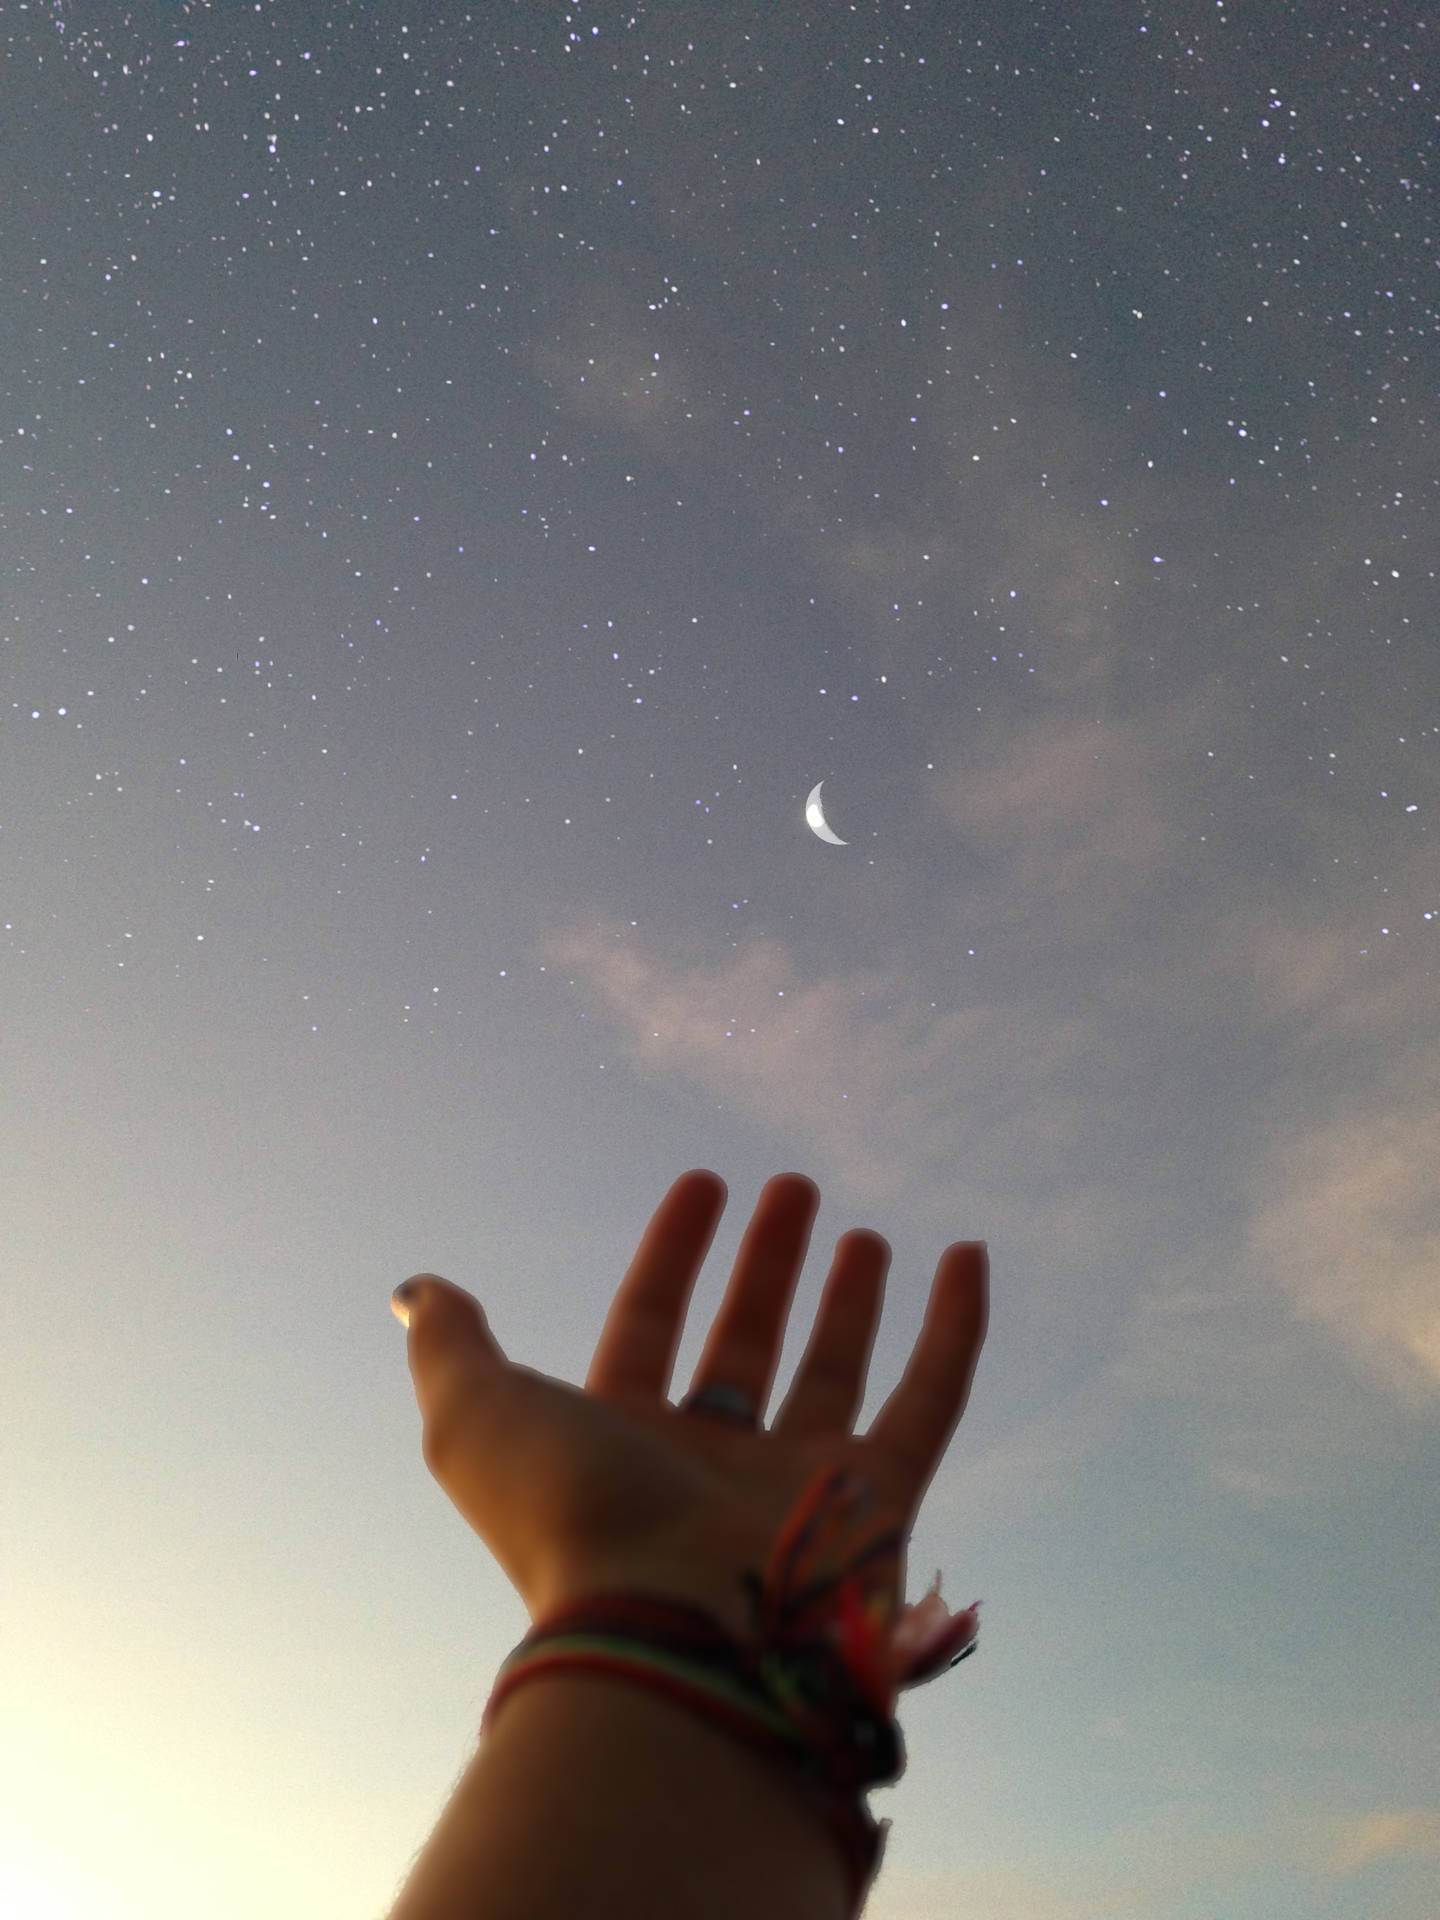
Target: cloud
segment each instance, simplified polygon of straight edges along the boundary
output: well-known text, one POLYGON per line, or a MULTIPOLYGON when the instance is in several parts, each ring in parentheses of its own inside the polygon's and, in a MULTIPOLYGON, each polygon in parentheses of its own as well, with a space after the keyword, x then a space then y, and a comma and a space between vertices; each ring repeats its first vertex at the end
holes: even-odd
POLYGON ((799 1137, 825 1153, 858 1197, 871 1202, 893 1196, 911 1180, 917 1155, 930 1167, 954 1166, 969 1127, 954 1098, 957 1078, 996 1046, 986 1009, 975 1007, 939 1013, 906 992, 897 980, 875 970, 806 980, 783 943, 769 937, 753 937, 720 962, 661 957, 620 924, 600 922, 556 933, 543 946, 546 964, 570 967, 615 1020, 628 1060, 641 1074, 678 1075, 740 1105, 764 1126, 799 1137))
MULTIPOLYGON (((1265 1137, 1242 1196, 1247 1204, 1247 1254, 1257 1286, 1277 1290, 1301 1319, 1324 1328, 1367 1375, 1408 1405, 1432 1404, 1440 1379, 1440 1073, 1424 1037, 1433 1023, 1433 989, 1427 973, 1407 962, 1406 945, 1375 936, 1373 908, 1344 901, 1339 911, 1292 906, 1267 922, 1238 921, 1216 930, 1212 963, 1247 998, 1255 1031, 1267 1033, 1280 1063, 1260 1111, 1265 1137)), ((1390 860, 1391 891, 1402 900, 1422 898, 1425 878, 1415 857, 1404 851, 1390 860)), ((1398 924, 1402 908, 1386 909, 1398 924)))
POLYGON ((1394 1810, 1377 1810, 1335 1822, 1323 1854, 1323 1869, 1336 1877, 1348 1876, 1377 1861, 1399 1858, 1440 1859, 1440 1806, 1394 1810))
POLYGON ((1181 1904, 1243 1901, 1255 1874, 1269 1875, 1281 1864, 1309 1879, 1345 1878, 1378 1862, 1440 1859, 1440 1807, 1379 1810, 1353 1816, 1319 1815, 1279 1808, 1220 1827, 1192 1825, 1190 1809, 1176 1805, 1134 1825, 1097 1835, 1097 1857, 1090 1867, 1046 1873, 996 1860, 945 1872, 910 1869, 893 1841, 865 1913, 868 1920, 950 1920, 957 1914, 984 1914, 988 1920, 1093 1920, 1177 1910, 1181 1904))
POLYGON ((1440 1090, 1393 1090, 1388 1100, 1380 1088, 1315 1122, 1302 1124, 1270 1154, 1263 1170, 1249 1237, 1257 1268, 1284 1291, 1300 1314, 1321 1323, 1399 1396, 1417 1402, 1440 1390, 1440 1183, 1440 1090))
POLYGON ((1012 1006, 994 1000, 941 1008, 897 970, 865 969, 807 978, 783 942, 762 935, 742 942, 722 961, 659 952, 627 926, 603 920, 554 932, 541 946, 545 964, 568 969, 584 992, 609 1015, 625 1059, 641 1075, 677 1077, 743 1109, 755 1121, 824 1160, 859 1203, 903 1207, 925 1230, 955 1231, 955 1221, 996 1221, 1002 1208, 1014 1231, 1065 1246, 1112 1247, 1126 1211, 1104 1181, 1085 1172, 1103 1129, 1083 1098, 1084 1063, 1099 1043, 1091 1021, 1059 1011, 1030 1023, 1012 1006), (1021 1219, 1012 1203, 1017 1166, 1034 1176, 1021 1219))
MULTIPOLYGON (((543 385, 556 396, 562 413, 577 429, 619 429, 638 450, 699 471, 709 470, 705 449, 717 418, 715 375, 692 341, 683 341, 657 321, 652 304, 613 281, 596 286, 583 308, 566 312, 555 335, 535 341, 528 351, 531 366, 543 385)), ((650 285, 651 294, 664 298, 665 278, 656 274, 650 285)))
MULTIPOLYGON (((1054 1351, 1071 1335, 1137 1394, 1222 1395, 1235 1434, 1287 1408, 1300 1452, 1325 1445, 1293 1384, 1315 1376, 1318 1335, 1371 1385, 1412 1408, 1432 1404, 1440 1369, 1440 1079, 1420 1038, 1433 1022, 1432 987, 1409 943, 1372 941, 1376 907, 1364 878, 1371 826, 1337 842, 1333 785, 1264 785, 1246 704, 1221 682, 1199 681, 1134 698, 1008 712, 928 788, 943 845, 899 846, 882 856, 883 884, 859 878, 846 898, 864 922, 866 965, 840 942, 820 971, 798 946, 759 932, 719 952, 597 916, 556 928, 541 954, 607 1015, 635 1072, 685 1081, 823 1160, 860 1204, 901 1207, 919 1230, 1003 1232, 1013 1264, 1037 1274, 1033 1336, 1054 1351), (955 965, 962 921, 986 964, 955 965)), ((1229 1447, 1213 1464, 1230 1484, 1273 1496, 1296 1482, 1275 1451, 1229 1447)), ((1389 916, 1429 896, 1422 852, 1385 822, 1389 916)))
POLYGON ((1076 717, 1068 712, 1033 719, 950 775, 937 790, 936 803, 958 840, 973 842, 1005 862, 1006 886, 1032 898, 1038 895, 1062 924, 1097 897, 1111 913, 1118 895, 1151 882, 1171 852, 1179 832, 1164 777, 1176 737, 1192 731, 1191 723, 1151 714, 1136 718, 1076 717))
POLYGON ((985 1920, 1111 1920, 1112 1916, 1132 1915, 1144 1905, 1145 1890, 1122 1885, 1107 1891, 1077 1893, 1012 1865, 996 1863, 957 1872, 924 1872, 886 1861, 865 1908, 866 1920, 954 1920, 957 1915, 985 1916, 985 1920))

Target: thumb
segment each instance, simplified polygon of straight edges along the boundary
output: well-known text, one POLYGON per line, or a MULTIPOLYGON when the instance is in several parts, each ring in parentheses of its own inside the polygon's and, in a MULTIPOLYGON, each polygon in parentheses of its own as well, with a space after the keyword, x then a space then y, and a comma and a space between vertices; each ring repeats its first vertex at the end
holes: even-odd
POLYGON ((422 1273, 405 1280, 391 1295, 392 1309, 407 1329, 407 1354, 419 1410, 427 1429, 443 1422, 446 1412, 464 1403, 470 1390, 483 1386, 507 1366, 506 1358, 491 1334, 482 1309, 472 1295, 437 1275, 422 1273))

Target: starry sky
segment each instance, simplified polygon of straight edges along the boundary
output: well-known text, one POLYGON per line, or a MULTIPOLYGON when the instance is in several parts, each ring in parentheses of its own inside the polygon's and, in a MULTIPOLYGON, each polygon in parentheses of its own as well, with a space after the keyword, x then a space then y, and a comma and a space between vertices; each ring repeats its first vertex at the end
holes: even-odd
POLYGON ((915 1525, 909 1589, 986 1602, 978 1658, 901 1703, 910 1770, 870 1804, 895 1822, 871 1920, 1427 1920, 1440 1853, 1439 1387, 1438 768, 1436 46, 1422 13, 1373 3, 561 0, 11 0, 0 15, 0 1085, 0 1229, 12 1306, 0 1363, 0 1905, 18 1920, 379 1920, 469 1754, 496 1666, 529 1624, 518 1596, 427 1475, 390 1287, 426 1267, 474 1290, 511 1358, 579 1383, 615 1285, 658 1198, 685 1167, 714 1167, 732 1196, 680 1347, 682 1393, 760 1184, 794 1167, 824 1194, 773 1403, 802 1349, 835 1236, 864 1223, 895 1249, 862 1426, 897 1381, 947 1241, 989 1240, 993 1319, 970 1410, 915 1525), (807 829, 803 801, 819 780, 837 847, 807 829))

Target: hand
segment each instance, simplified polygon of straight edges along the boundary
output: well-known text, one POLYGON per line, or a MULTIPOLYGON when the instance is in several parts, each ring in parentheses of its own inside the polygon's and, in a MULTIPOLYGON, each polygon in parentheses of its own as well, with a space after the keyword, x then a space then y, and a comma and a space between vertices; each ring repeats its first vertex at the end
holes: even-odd
MULTIPOLYGON (((701 1168, 679 1176, 660 1203, 614 1298, 582 1390, 506 1360, 472 1296, 436 1275, 418 1275, 396 1290, 396 1312, 408 1325, 408 1356, 423 1425, 423 1452, 429 1469, 508 1574, 535 1621, 562 1605, 605 1590, 649 1591, 703 1606, 743 1640, 751 1623, 739 1576, 763 1566, 785 1518, 818 1469, 842 1466, 863 1475, 908 1532, 963 1410, 988 1321, 987 1256, 982 1242, 955 1242, 940 1257, 921 1333, 903 1376, 864 1437, 855 1434, 891 1250, 879 1234, 856 1228, 839 1237, 814 1330, 785 1401, 766 1431, 699 1412, 682 1413, 666 1396, 688 1300, 727 1200, 725 1182, 701 1168)), ((743 1390, 763 1417, 820 1196, 811 1179, 791 1172, 768 1180, 741 1243, 728 1287, 693 1377, 692 1392, 715 1382, 743 1390)), ((895 1603, 903 1602, 903 1554, 895 1603)))

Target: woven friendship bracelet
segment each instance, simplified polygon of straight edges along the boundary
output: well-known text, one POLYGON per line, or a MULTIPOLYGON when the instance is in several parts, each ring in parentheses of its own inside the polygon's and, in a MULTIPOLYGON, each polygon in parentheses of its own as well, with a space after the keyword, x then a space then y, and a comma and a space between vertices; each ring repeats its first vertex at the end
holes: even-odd
MULTIPOLYGON (((604 1595, 546 1619, 503 1663, 485 1710, 482 1730, 511 1691, 534 1675, 561 1670, 595 1672, 623 1679, 669 1698, 763 1754, 793 1764, 799 1783, 841 1848, 857 1911, 880 1863, 888 1821, 878 1826, 858 1800, 843 1798, 825 1784, 817 1759, 782 1711, 744 1674, 737 1647, 728 1662, 717 1661, 712 1640, 728 1638, 699 1610, 648 1596, 604 1595), (698 1643, 690 1658, 681 1653, 681 1643, 693 1633, 698 1643)), ((893 1745, 881 1738, 881 1749, 899 1754, 898 1728, 890 1728, 893 1745)))
POLYGON ((662 1693, 766 1755, 786 1760, 843 1850, 857 1915, 880 1863, 890 1822, 875 1823, 859 1796, 869 1787, 900 1778, 906 1751, 892 1712, 898 1689, 925 1681, 973 1651, 978 1621, 974 1607, 953 1618, 938 1598, 939 1582, 894 1633, 897 1561, 905 1535, 882 1514, 876 1523, 873 1491, 858 1476, 834 1469, 817 1474, 786 1521, 762 1579, 752 1571, 743 1577, 751 1599, 754 1634, 745 1646, 700 1608, 656 1595, 612 1593, 594 1595, 539 1620, 502 1664, 481 1723, 487 1729, 502 1701, 528 1677, 563 1669, 605 1673, 662 1693))

